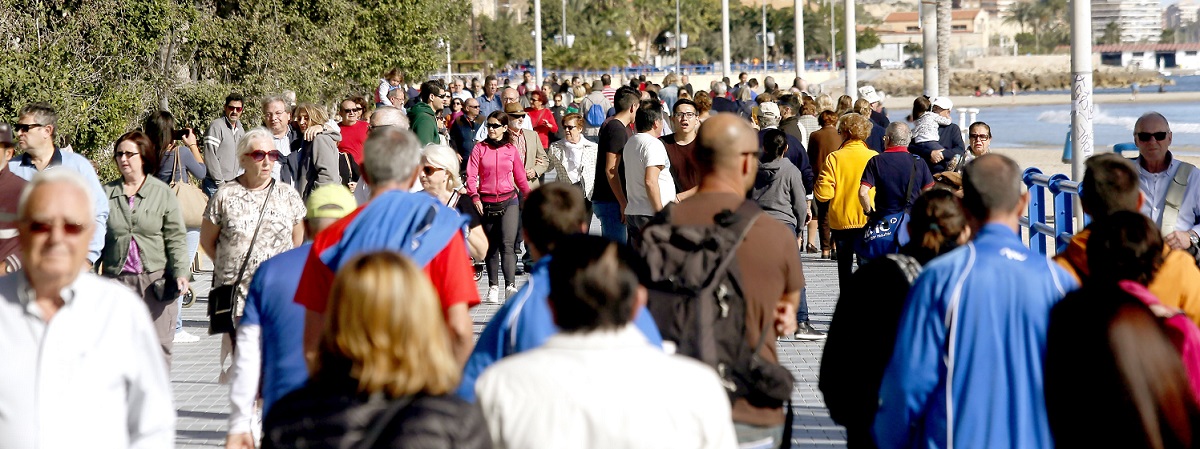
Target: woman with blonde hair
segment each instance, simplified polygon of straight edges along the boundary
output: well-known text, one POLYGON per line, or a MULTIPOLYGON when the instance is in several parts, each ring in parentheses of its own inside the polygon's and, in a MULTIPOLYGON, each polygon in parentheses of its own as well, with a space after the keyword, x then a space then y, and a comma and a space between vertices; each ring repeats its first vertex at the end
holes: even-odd
POLYGON ((822 94, 815 98, 815 101, 818 109, 817 113, 824 111, 832 111, 836 112, 834 109, 834 103, 832 98, 827 94, 822 94))
POLYGON ((840 116, 847 114, 845 113, 853 112, 853 98, 847 95, 843 95, 839 97, 837 102, 836 113, 840 116))
MULTIPOLYGON (((312 139, 303 138, 298 141, 299 149, 288 156, 290 158, 297 158, 294 164, 297 171, 292 183, 303 199, 307 198, 312 191, 321 186, 340 183, 353 190, 352 183, 357 181, 359 169, 349 153, 339 153, 333 131, 324 129, 319 133, 315 134, 312 139)), ((313 125, 323 125, 329 117, 324 109, 309 103, 302 103, 295 108, 293 119, 301 135, 307 136, 306 132, 313 125)))
POLYGON ((460 380, 460 368, 454 356, 436 292, 421 269, 394 251, 362 254, 344 265, 334 280, 319 352, 309 384, 277 401, 264 421, 263 447, 361 447, 488 448, 492 444, 480 409, 451 394, 460 380))
POLYGON ((842 292, 848 289, 853 264, 855 242, 862 237, 864 227, 867 223, 867 216, 858 197, 864 171, 869 160, 878 154, 867 147, 864 141, 871 135, 872 123, 865 117, 855 112, 841 116, 837 123, 837 128, 843 140, 841 147, 828 155, 820 172, 814 191, 814 197, 819 201, 828 202, 827 219, 837 254, 839 281, 842 292))
POLYGON ((482 217, 475 207, 470 198, 463 190, 464 185, 458 175, 460 165, 457 153, 448 146, 440 145, 427 145, 423 151, 422 161, 423 165, 419 178, 423 191, 435 197, 443 204, 455 210, 468 219, 468 230, 467 243, 472 258, 483 261, 488 248, 487 237, 482 227, 482 217))

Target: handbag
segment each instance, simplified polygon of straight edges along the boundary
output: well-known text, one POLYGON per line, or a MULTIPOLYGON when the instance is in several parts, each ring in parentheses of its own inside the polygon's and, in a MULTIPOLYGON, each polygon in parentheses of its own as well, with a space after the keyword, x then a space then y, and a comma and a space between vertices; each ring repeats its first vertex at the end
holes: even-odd
POLYGON ((203 215, 208 203, 208 197, 199 188, 187 181, 187 173, 181 173, 182 181, 176 181, 175 173, 182 170, 177 148, 172 173, 172 180, 170 187, 177 197, 183 217, 185 228, 199 228, 203 221, 203 215))
POLYGON ((900 246, 900 231, 908 220, 908 211, 911 206, 911 196, 917 164, 922 162, 914 156, 913 166, 905 194, 905 206, 903 211, 876 218, 869 220, 861 238, 854 245, 854 251, 862 261, 869 261, 883 256, 887 254, 898 253, 900 246))
POLYGON ((153 282, 150 286, 154 294, 160 302, 171 302, 180 297, 181 292, 175 279, 168 279, 164 272, 164 276, 153 282))
POLYGON ((251 253, 260 230, 267 206, 270 201, 270 196, 275 186, 276 181, 272 180, 267 192, 266 198, 260 210, 260 215, 246 254, 244 257, 235 282, 229 285, 222 285, 214 288, 210 291, 207 312, 210 319, 208 335, 231 333, 235 332, 236 287, 240 285, 245 273, 251 253))

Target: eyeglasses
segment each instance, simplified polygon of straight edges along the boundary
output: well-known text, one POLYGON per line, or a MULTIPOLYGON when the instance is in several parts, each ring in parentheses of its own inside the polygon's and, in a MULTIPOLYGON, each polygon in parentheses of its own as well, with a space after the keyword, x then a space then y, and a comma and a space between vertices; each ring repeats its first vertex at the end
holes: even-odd
POLYGON ((686 112, 678 115, 679 118, 684 119, 688 119, 695 118, 699 115, 694 112, 686 112))
POLYGON ((27 132, 32 129, 37 128, 48 126, 44 124, 21 124, 19 123, 12 126, 14 133, 20 133, 27 132))
POLYGON ((270 161, 274 162, 278 160, 282 157, 282 153, 277 150, 273 150, 269 152, 259 150, 257 151, 253 151, 248 154, 254 161, 259 162, 263 161, 265 158, 269 158, 270 161))
POLYGON ((445 170, 443 169, 438 167, 430 166, 426 166, 423 168, 423 172, 425 176, 432 176, 439 171, 445 170))
POLYGON ((123 158, 128 158, 132 159, 132 158, 140 155, 136 152, 121 152, 119 151, 114 153, 114 159, 119 160, 123 158))
MULTIPOLYGON (((35 234, 41 234, 50 233, 58 223, 57 221, 53 222, 34 220, 30 220, 28 223, 30 233, 35 234)), ((62 228, 64 233, 68 235, 79 235, 86 229, 86 225, 81 223, 73 223, 62 221, 62 228)))
POLYGON ((1153 133, 1145 132, 1136 133, 1137 139, 1143 142, 1147 142, 1150 141, 1152 136, 1156 141, 1162 141, 1166 139, 1168 132, 1157 132, 1153 133))
POLYGON ((237 106, 239 107, 231 106, 226 106, 225 109, 234 112, 242 112, 244 108, 244 107, 237 106))
POLYGON ((266 112, 264 115, 269 118, 272 117, 283 117, 289 114, 288 113, 287 111, 278 111, 276 112, 266 112))
POLYGON ((988 140, 992 137, 991 136, 986 134, 969 134, 969 139, 972 140, 984 140, 984 141, 988 140))
POLYGON ((343 108, 342 111, 344 113, 355 113, 363 111, 363 107, 357 107, 355 108, 343 108))
POLYGON ((504 125, 497 123, 487 123, 487 127, 490 129, 499 129, 504 127, 504 125))

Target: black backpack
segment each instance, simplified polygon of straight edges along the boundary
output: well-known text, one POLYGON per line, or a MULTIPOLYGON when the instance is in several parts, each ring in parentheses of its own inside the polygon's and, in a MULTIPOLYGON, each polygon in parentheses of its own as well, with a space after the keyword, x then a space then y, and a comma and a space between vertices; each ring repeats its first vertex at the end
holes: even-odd
POLYGON ((769 317, 757 345, 751 347, 745 342, 747 305, 735 256, 737 249, 754 223, 764 213, 754 201, 745 201, 736 212, 725 210, 715 216, 713 225, 687 226, 671 224, 671 214, 675 204, 670 204, 644 228, 639 250, 646 262, 644 283, 648 291, 647 308, 658 326, 664 340, 676 344, 676 353, 695 358, 715 368, 731 400, 743 398, 756 407, 779 407, 791 397, 794 379, 786 368, 757 356, 773 321, 769 317))

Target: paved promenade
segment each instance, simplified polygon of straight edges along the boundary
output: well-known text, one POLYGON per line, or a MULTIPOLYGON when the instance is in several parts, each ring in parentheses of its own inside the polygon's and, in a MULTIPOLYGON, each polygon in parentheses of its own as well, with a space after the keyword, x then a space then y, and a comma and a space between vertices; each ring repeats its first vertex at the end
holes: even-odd
MULTIPOLYGON (((182 448, 223 447, 229 410, 227 385, 217 385, 218 370, 217 366, 220 338, 206 335, 207 321, 205 313, 210 273, 204 272, 196 277, 198 299, 193 306, 183 310, 184 326, 189 332, 202 337, 201 342, 176 345, 171 377, 178 417, 176 445, 182 448)), ((817 386, 818 372, 823 342, 778 342, 778 350, 782 361, 793 373, 796 379, 793 397, 795 412, 794 447, 806 448, 845 447, 845 431, 830 420, 817 386)), ((803 261, 807 280, 811 320, 815 327, 823 331, 828 329, 838 291, 835 261, 819 260, 806 254, 803 261)), ((477 335, 499 306, 481 305, 472 311, 477 335)), ((486 277, 478 284, 482 296, 486 291, 486 277)), ((517 284, 524 284, 526 277, 520 276, 517 284)))

